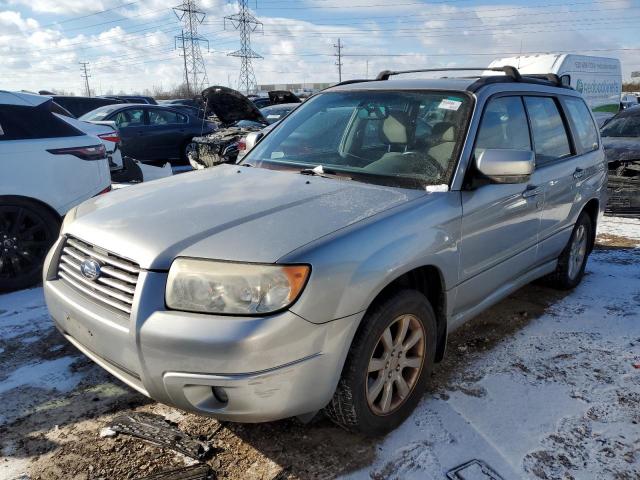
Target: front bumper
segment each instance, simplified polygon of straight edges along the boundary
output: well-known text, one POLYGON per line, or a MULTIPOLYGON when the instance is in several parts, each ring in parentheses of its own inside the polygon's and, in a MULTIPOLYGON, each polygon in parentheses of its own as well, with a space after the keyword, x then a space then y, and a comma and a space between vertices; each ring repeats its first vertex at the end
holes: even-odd
POLYGON ((55 246, 46 261, 44 288, 47 305, 57 327, 65 337, 86 355, 125 383, 151 398, 184 410, 232 421, 249 422, 269 421, 308 413, 324 407, 330 400, 337 384, 348 349, 362 314, 352 316, 321 324, 314 324, 288 311, 265 317, 237 317, 197 314, 165 310, 164 302, 166 273, 144 271, 140 274, 131 316, 125 316, 94 302, 55 277, 56 254, 55 246))

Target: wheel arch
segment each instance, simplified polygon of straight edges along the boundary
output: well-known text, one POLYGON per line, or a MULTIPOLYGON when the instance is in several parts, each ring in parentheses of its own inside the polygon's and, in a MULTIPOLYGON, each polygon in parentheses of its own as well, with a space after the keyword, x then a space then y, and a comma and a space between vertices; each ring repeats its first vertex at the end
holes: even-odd
POLYGON ((32 197, 20 195, 0 195, 0 204, 4 204, 9 203, 16 200, 30 203, 42 208, 47 211, 55 218, 61 223, 63 216, 58 213, 55 209, 48 204, 38 199, 32 197))
POLYGON ((585 205, 581 211, 584 212, 589 216, 593 228, 592 230, 591 237, 589 240, 589 254, 593 249, 595 244, 597 225, 600 203, 598 199, 592 197, 585 205))
POLYGON ((397 292, 404 289, 411 289, 416 290, 423 294, 429 301, 436 315, 437 330, 437 346, 435 359, 437 363, 443 359, 446 347, 447 331, 446 299, 444 278, 440 269, 433 265, 424 265, 408 271, 398 276, 386 284, 374 298, 367 308, 367 312, 376 304, 388 298, 397 292))

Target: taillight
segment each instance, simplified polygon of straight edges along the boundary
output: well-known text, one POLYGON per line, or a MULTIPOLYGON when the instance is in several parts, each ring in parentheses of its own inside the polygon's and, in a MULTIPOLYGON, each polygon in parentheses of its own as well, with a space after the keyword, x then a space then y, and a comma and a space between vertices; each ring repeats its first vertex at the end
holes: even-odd
POLYGON ((95 195, 96 196, 97 196, 108 193, 109 192, 112 190, 112 185, 110 185, 95 195))
POLYGON ((245 151, 246 149, 246 137, 241 139, 240 139, 237 144, 238 151, 245 151))
POLYGON ((97 135, 100 139, 115 143, 119 143, 121 139, 118 132, 113 131, 108 133, 97 135))
POLYGON ((106 150, 105 145, 102 144, 98 145, 81 147, 75 147, 55 149, 47 149, 48 152, 55 155, 72 155, 84 160, 99 160, 106 159, 106 150))

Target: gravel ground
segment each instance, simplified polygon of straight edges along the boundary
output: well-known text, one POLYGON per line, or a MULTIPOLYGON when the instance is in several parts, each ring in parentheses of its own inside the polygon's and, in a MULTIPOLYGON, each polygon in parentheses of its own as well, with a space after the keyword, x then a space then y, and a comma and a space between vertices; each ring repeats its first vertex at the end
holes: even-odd
POLYGON ((609 218, 605 221, 583 285, 571 293, 554 291, 539 285, 529 285, 468 323, 449 338, 447 358, 437 367, 423 402, 399 430, 382 439, 372 440, 349 434, 321 417, 307 426, 291 420, 255 425, 231 424, 180 412, 147 399, 110 376, 82 356, 55 331, 47 315, 40 287, 0 297, 0 479, 106 479, 135 478, 191 463, 187 457, 124 435, 102 438, 98 433, 117 415, 130 412, 159 413, 184 431, 212 443, 215 451, 209 462, 219 478, 241 479, 382 478, 444 478, 444 471, 471 458, 483 458, 506 478, 555 479, 590 478, 640 479, 640 248, 640 222, 609 218))

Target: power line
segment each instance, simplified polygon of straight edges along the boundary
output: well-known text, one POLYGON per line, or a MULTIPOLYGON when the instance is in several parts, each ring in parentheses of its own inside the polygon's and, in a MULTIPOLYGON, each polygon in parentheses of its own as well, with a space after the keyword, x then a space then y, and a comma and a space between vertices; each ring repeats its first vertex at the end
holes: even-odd
POLYGON ((226 21, 230 21, 234 28, 240 32, 240 49, 227 55, 241 58, 241 66, 238 86, 240 90, 244 90, 247 95, 256 89, 256 79, 252 64, 252 59, 264 58, 251 48, 251 33, 263 28, 263 24, 250 13, 248 6, 248 0, 238 0, 239 13, 224 17, 225 27, 226 29, 226 21))
POLYGON ((193 94, 204 89, 208 82, 205 64, 200 47, 202 43, 206 43, 208 52, 209 44, 208 40, 198 34, 198 27, 203 21, 206 15, 203 11, 199 10, 197 5, 196 0, 183 0, 182 5, 174 7, 174 11, 179 20, 183 22, 183 29, 180 35, 175 37, 176 42, 181 42, 182 46, 182 55, 184 58, 184 71, 185 81, 188 91, 193 94))

